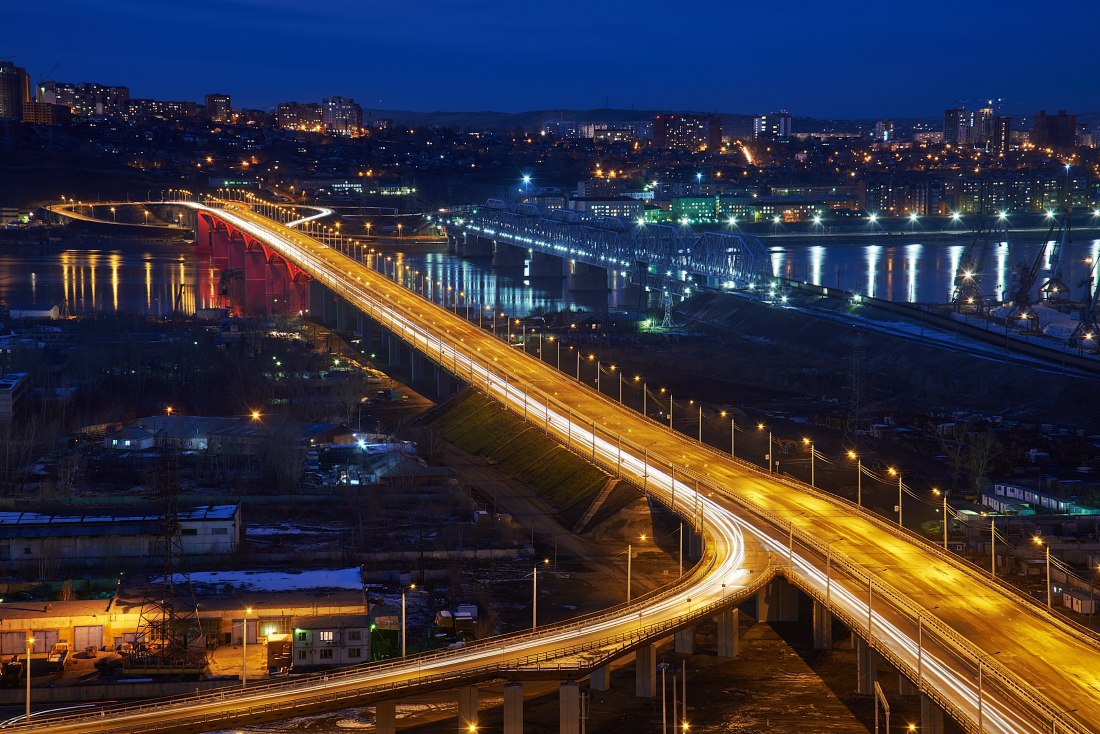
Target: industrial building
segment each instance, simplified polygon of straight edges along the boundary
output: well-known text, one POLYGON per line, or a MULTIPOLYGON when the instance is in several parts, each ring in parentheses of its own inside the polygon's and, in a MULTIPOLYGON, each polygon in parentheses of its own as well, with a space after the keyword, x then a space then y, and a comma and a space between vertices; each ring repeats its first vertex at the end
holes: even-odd
MULTIPOLYGON (((0 513, 0 566, 6 574, 18 573, 26 569, 55 568, 72 569, 93 568, 109 563, 113 567, 140 564, 157 557, 162 525, 161 516, 103 512, 93 515, 60 515, 16 511, 0 513)), ((241 530, 240 506, 235 504, 183 509, 178 514, 183 554, 192 556, 232 554, 239 549, 241 530)))

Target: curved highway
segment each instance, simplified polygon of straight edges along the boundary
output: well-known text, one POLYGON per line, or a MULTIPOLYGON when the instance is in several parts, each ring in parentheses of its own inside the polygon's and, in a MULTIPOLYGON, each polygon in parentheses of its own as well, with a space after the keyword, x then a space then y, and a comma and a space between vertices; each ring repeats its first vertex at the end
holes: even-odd
POLYGON ((831 610, 971 732, 1100 732, 1100 647, 1095 639, 940 549, 847 502, 769 474, 687 438, 612 401, 330 247, 238 204, 175 202, 217 216, 261 240, 420 351, 576 451, 640 487, 702 528, 707 541, 707 556, 686 582, 590 620, 488 642, 444 655, 433 654, 297 682, 109 710, 103 718, 61 717, 14 729, 30 731, 200 731, 276 709, 288 717, 325 695, 335 702, 345 695, 384 697, 387 686, 423 687, 454 685, 454 681, 483 671, 486 678, 499 677, 533 655, 561 660, 564 647, 652 636, 645 629, 665 630, 685 623, 683 615, 732 601, 732 594, 760 583, 745 567, 763 570, 761 562, 745 564, 746 547, 765 549, 789 580, 831 610))

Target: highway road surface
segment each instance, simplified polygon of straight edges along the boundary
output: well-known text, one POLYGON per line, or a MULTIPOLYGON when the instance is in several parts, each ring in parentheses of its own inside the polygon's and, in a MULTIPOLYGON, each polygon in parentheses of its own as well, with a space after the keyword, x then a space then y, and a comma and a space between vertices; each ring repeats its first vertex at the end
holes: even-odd
MULTIPOLYGON (((760 553, 767 553, 793 583, 826 605, 863 638, 870 630, 874 647, 972 732, 1100 732, 1100 649, 1096 637, 1078 629, 949 554, 844 501, 765 472, 698 443, 624 407, 392 281, 365 264, 239 204, 224 202, 210 212, 257 238, 449 370, 555 436, 573 450, 629 480, 702 527, 708 544, 705 559, 685 583, 650 596, 642 605, 610 611, 601 621, 498 640, 440 657, 425 656, 298 683, 255 689, 233 696, 203 696, 106 713, 96 731, 196 731, 234 712, 285 706, 287 717, 322 695, 336 696, 397 684, 447 685, 489 665, 488 677, 532 654, 561 660, 563 647, 667 622, 691 610, 716 604, 755 584, 751 570, 761 577, 760 553)), ((68 718, 31 725, 24 730, 60 732, 88 731, 88 719, 68 718)))

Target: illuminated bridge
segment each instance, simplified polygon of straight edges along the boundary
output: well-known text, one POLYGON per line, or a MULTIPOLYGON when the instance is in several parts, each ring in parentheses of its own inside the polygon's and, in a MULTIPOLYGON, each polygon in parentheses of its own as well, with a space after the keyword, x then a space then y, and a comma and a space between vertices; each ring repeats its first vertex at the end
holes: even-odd
POLYGON ((529 204, 513 204, 491 199, 485 205, 448 213, 442 217, 452 250, 460 254, 487 254, 485 244, 507 245, 625 274, 638 284, 659 286, 683 284, 716 288, 753 287, 763 283, 771 274, 765 246, 758 237, 733 231, 696 233, 689 227, 591 215, 568 210, 552 210, 529 204))
POLYGON ((655 695, 656 644, 672 636, 681 650, 690 651, 695 624, 717 617, 719 656, 737 655, 737 605, 754 594, 760 621, 797 620, 800 594, 812 599, 814 645, 830 649, 834 619, 851 631, 856 649, 858 690, 882 702, 878 666, 896 669, 902 692, 921 696, 921 733, 943 732, 945 713, 968 732, 1084 733, 1100 731, 1100 645, 1096 636, 934 544, 851 503, 765 471, 670 430, 484 332, 480 327, 404 288, 369 266, 278 221, 290 217, 271 205, 180 201, 218 234, 234 230, 252 239, 417 350, 438 369, 485 393, 568 448, 631 483, 688 521, 704 540, 703 558, 682 581, 600 614, 478 642, 466 648, 353 667, 334 673, 264 683, 129 706, 109 707, 93 715, 46 715, 10 731, 71 732, 197 732, 370 703, 377 705, 379 732, 394 732, 394 700, 423 691, 456 688, 461 730, 477 730, 477 683, 505 680, 504 732, 522 732, 523 681, 543 676, 560 680, 561 732, 579 732, 579 679, 600 691, 608 685, 608 664, 633 652, 637 696, 655 695))

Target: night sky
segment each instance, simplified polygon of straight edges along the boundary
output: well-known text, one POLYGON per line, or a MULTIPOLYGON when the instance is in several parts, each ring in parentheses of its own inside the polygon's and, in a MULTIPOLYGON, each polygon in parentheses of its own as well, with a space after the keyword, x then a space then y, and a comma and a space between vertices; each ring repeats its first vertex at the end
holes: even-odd
POLYGON ((7 0, 0 11, 0 55, 28 68, 33 80, 88 81, 129 85, 132 96, 201 101, 206 92, 228 92, 236 106, 269 108, 281 100, 307 101, 338 94, 353 97, 367 109, 520 111, 534 109, 617 107, 754 113, 785 107, 797 115, 828 117, 935 117, 958 102, 1001 96, 1011 114, 1063 107, 1079 113, 1100 110, 1100 86, 1094 35, 1100 25, 1100 1, 1074 0, 1046 4, 1016 0, 956 2, 779 2, 640 0, 544 0, 538 3, 485 0, 7 0))

